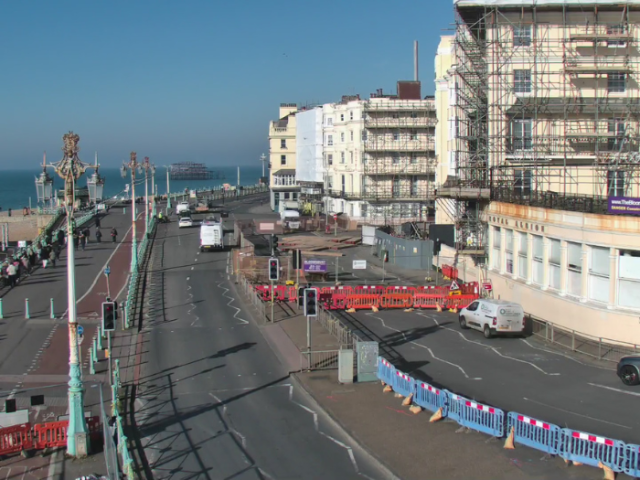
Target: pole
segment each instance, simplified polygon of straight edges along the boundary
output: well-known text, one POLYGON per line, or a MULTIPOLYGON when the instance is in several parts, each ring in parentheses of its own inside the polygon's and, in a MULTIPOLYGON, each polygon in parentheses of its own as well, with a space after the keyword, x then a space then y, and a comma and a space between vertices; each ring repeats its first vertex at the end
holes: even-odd
POLYGON ((171 209, 171 203, 170 184, 170 172, 168 167, 166 172, 167 192, 167 212, 168 214, 171 209))
POLYGON ((145 162, 145 207, 144 211, 145 227, 145 236, 148 232, 148 225, 149 221, 148 214, 149 210, 148 191, 148 162, 145 162))
POLYGON ((309 358, 310 360, 311 350, 311 335, 310 322, 310 318, 307 314, 306 318, 307 328, 307 350, 309 358))
POLYGON ((105 274, 106 278, 107 290, 107 296, 110 300, 111 299, 110 288, 109 274, 105 274))
POLYGON ((111 340, 111 331, 108 331, 108 359, 107 357, 108 363, 108 368, 109 378, 111 382, 113 378, 112 373, 112 361, 111 340))
POLYGON ((135 191, 135 176, 136 160, 135 153, 132 153, 132 157, 130 165, 131 170, 132 186, 132 245, 131 272, 136 274, 137 270, 137 243, 136 220, 135 191))
POLYGON ((436 278, 435 285, 438 286, 439 284, 439 271, 440 267, 439 256, 439 251, 436 256, 436 278))
POLYGON ((270 320, 272 324, 274 320, 274 283, 272 279, 271 281, 271 318, 270 320))
POLYGON ((237 170, 237 187, 239 190, 240 184, 240 168, 238 165, 237 170))
POLYGON ((156 212, 156 206, 155 202, 156 198, 155 175, 155 173, 153 169, 152 171, 151 181, 152 201, 152 214, 155 218, 156 212))
POLYGON ((336 265, 335 282, 337 286, 339 274, 339 257, 336 257, 336 265))
POLYGON ((54 299, 52 298, 50 298, 50 319, 55 319, 54 304, 54 299))

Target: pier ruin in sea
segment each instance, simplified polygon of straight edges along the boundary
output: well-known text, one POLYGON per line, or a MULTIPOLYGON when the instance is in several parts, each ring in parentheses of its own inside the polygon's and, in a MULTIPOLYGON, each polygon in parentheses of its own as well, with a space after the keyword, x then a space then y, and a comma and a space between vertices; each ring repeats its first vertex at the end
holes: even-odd
POLYGON ((211 179, 222 180, 226 178, 221 172, 210 169, 204 164, 192 162, 181 162, 172 164, 170 168, 170 178, 173 180, 207 180, 211 179))

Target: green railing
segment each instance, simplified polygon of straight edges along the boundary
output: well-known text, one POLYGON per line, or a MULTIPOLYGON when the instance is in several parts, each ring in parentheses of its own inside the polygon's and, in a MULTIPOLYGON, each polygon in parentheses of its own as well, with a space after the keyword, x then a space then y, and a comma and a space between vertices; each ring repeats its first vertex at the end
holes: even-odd
MULTIPOLYGON (((201 196, 203 195, 212 197, 212 199, 222 199, 223 197, 230 200, 235 198, 244 197, 260 193, 264 193, 269 191, 268 185, 262 184, 257 184, 255 185, 243 186, 242 189, 224 190, 222 187, 214 188, 196 189, 196 194, 201 196)), ((171 193, 170 197, 172 200, 180 198, 189 198, 191 190, 187 193, 182 192, 178 193, 171 193)))
POLYGON ((119 360, 116 359, 113 371, 113 377, 111 380, 112 406, 112 416, 116 418, 117 444, 117 450, 121 457, 121 470, 128 480, 132 480, 136 478, 136 474, 133 459, 129 452, 128 439, 125 433, 123 416, 121 415, 120 394, 121 385, 120 378, 119 360))

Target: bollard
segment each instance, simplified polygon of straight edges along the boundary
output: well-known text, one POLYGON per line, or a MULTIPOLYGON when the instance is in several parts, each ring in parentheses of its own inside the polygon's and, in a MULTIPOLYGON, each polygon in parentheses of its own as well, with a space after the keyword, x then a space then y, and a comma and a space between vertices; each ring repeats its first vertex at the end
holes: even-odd
POLYGON ((29 299, 27 298, 25 298, 25 319, 30 319, 29 306, 29 299))
POLYGON ((2 298, 0 298, 0 319, 4 319, 3 311, 3 307, 2 298))
POLYGON ((96 337, 93 338, 92 347, 93 357, 92 361, 96 363, 98 362, 97 349, 98 351, 98 341, 96 337))
POLYGON ((94 358, 94 352, 93 348, 90 348, 89 350, 91 362, 90 360, 90 373, 91 375, 95 375, 95 365, 93 360, 94 358))
POLYGON ((126 208, 127 207, 123 208, 123 215, 127 214, 126 213, 126 208))
POLYGON ((50 300, 50 317, 51 319, 55 319, 54 304, 54 300, 52 297, 50 300))

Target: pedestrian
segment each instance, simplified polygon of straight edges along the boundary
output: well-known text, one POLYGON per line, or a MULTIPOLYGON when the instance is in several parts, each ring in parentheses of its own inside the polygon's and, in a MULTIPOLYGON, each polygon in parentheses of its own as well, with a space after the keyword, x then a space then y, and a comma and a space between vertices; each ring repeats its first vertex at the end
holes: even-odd
POLYGON ((100 218, 101 217, 97 216, 95 222, 95 226, 98 230, 101 226, 101 223, 100 218))
POLYGON ((28 253, 30 268, 32 269, 35 265, 37 261, 37 256, 36 251, 32 248, 31 248, 28 253))
POLYGON ((13 288, 16 286, 18 274, 18 267, 11 261, 10 261, 7 267, 7 272, 9 280, 10 287, 13 288))
POLYGON ((95 234, 96 240, 97 243, 101 243, 101 240, 102 234, 99 227, 97 227, 96 230, 95 234))
POLYGON ((85 250, 86 244, 86 236, 84 232, 84 231, 81 230, 79 233, 79 239, 80 245, 83 251, 85 250))
POLYGON ((42 248, 40 255, 41 262, 42 260, 43 269, 47 268, 50 256, 50 247, 46 246, 42 248))
POLYGON ((112 239, 112 243, 116 243, 117 239, 118 232, 117 231, 115 227, 113 227, 110 232, 112 239))
POLYGON ((55 248, 51 247, 47 247, 50 249, 50 257, 49 259, 51 263, 52 267, 56 268, 56 264, 57 256, 55 248))
POLYGON ((64 247, 65 245, 65 233, 62 229, 57 232, 57 240, 60 247, 64 247))
POLYGON ((79 236, 78 231, 74 231, 73 236, 73 240, 74 248, 77 252, 78 249, 79 243, 79 236))
POLYGON ((29 258, 26 253, 24 254, 23 254, 21 258, 22 264, 26 273, 29 274, 31 273, 31 267, 30 263, 29 258))

